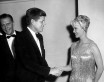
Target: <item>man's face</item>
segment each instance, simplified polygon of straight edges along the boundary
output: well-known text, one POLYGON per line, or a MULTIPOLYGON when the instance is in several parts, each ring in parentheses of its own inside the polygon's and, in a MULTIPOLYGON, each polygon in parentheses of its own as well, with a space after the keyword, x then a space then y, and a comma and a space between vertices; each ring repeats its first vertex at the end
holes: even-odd
POLYGON ((45 24, 45 18, 46 17, 42 16, 37 20, 33 20, 32 24, 34 28, 34 31, 37 32, 42 32, 43 30, 43 28, 45 24))
POLYGON ((13 23, 9 17, 1 19, 1 27, 4 32, 9 35, 13 34, 14 30, 13 25, 13 23))

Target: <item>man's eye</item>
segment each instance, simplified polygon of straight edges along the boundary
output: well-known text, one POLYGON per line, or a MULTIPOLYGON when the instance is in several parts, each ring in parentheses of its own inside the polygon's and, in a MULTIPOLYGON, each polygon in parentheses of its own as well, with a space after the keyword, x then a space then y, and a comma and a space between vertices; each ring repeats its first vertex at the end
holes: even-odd
POLYGON ((44 21, 41 22, 44 23, 44 21))
POLYGON ((12 24, 10 23, 6 24, 8 25, 12 24))
POLYGON ((76 29, 78 28, 73 28, 76 29))

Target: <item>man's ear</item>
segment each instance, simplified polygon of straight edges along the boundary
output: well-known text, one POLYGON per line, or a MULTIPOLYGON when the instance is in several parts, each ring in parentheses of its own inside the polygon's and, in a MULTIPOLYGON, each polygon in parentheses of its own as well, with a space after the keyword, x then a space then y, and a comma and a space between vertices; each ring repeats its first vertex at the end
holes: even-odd
POLYGON ((31 19, 31 24, 32 24, 36 21, 34 19, 31 19))

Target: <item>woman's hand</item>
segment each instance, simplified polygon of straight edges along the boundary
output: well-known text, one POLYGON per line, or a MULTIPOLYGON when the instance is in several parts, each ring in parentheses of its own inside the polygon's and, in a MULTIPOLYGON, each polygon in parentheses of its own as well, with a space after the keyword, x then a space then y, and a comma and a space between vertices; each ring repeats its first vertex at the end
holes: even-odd
POLYGON ((68 66, 63 66, 57 68, 64 71, 71 71, 72 69, 70 65, 66 65, 68 66))

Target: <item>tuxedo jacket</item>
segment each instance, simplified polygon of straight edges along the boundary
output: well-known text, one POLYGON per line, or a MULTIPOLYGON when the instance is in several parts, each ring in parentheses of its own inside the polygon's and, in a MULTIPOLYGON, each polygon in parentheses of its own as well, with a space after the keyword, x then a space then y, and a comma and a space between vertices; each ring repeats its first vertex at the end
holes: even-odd
MULTIPOLYGON (((19 36, 14 40, 16 40, 15 43, 16 61, 17 63, 17 75, 20 81, 18 82, 44 82, 47 77, 48 77, 50 69, 50 67, 48 67, 48 65, 44 57, 45 52, 43 46, 42 49, 43 47, 42 52, 42 57, 41 54, 37 45, 33 37, 28 29, 25 29, 25 30, 21 32, 19 36)), ((41 36, 41 40, 43 43, 43 39, 41 36)))
MULTIPOLYGON (((0 38, 0 82, 10 82, 8 81, 13 82, 14 82, 15 78, 15 60, 12 54, 7 41, 6 35, 1 35, 0 38)), ((17 36, 17 31, 16 34, 17 36)))

